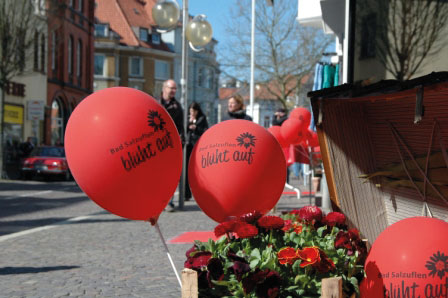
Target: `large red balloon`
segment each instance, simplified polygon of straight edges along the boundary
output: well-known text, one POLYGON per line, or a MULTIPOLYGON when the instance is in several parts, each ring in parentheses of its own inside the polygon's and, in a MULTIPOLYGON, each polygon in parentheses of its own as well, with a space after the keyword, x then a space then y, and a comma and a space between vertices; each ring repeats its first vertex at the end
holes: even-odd
POLYGON ((284 138, 281 133, 281 127, 279 126, 272 126, 268 128, 268 130, 276 139, 279 143, 282 148, 289 147, 290 144, 284 138))
POLYGON ((311 120, 311 114, 309 110, 303 107, 296 107, 298 108, 294 108, 290 113, 289 118, 293 119, 297 119, 302 121, 304 122, 304 126, 307 128, 309 127, 311 120))
POLYGON ((303 140, 304 136, 304 130, 306 127, 304 122, 300 120, 292 118, 288 118, 290 119, 285 120, 281 126, 281 127, 280 131, 283 138, 287 143, 292 144, 298 144, 303 140))
POLYGON ((172 119, 163 107, 155 100, 147 94, 132 88, 116 87, 98 91, 87 97, 76 107, 68 121, 65 136, 65 145, 68 164, 77 183, 88 196, 99 205, 110 212, 129 219, 146 220, 157 218, 169 201, 177 186, 182 168, 182 149, 179 135, 172 119))
POLYGON ((391 225, 380 234, 373 244, 365 263, 366 277, 361 284, 361 297, 377 298, 382 297, 448 297, 448 223, 438 219, 423 217, 412 217, 400 221, 391 225))
POLYGON ((238 216, 256 210, 265 213, 272 209, 279 200, 283 190, 286 179, 286 161, 281 147, 272 134, 259 125, 247 120, 228 120, 213 126, 204 133, 194 147, 189 163, 189 181, 192 192, 199 206, 209 217, 218 222, 222 222, 232 216, 238 216))

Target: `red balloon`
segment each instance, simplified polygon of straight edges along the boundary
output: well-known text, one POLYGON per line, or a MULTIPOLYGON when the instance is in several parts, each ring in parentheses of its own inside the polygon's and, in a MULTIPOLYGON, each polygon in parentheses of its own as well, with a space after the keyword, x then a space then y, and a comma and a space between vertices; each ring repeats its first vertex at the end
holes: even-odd
POLYGON ((397 222, 386 228, 378 237, 373 244, 365 263, 366 277, 360 285, 361 297, 448 297, 448 223, 438 219, 423 217, 412 217, 397 222))
POLYGON ((189 163, 189 181, 193 195, 201 209, 211 218, 219 223, 233 216, 238 216, 256 210, 262 213, 266 213, 273 208, 280 198, 286 179, 286 161, 281 147, 272 134, 263 127, 250 121, 244 120, 228 120, 213 126, 204 133, 194 147, 189 163))
POLYGON ((310 129, 308 129, 309 134, 307 135, 309 136, 308 141, 309 146, 314 147, 319 146, 319 142, 317 133, 313 131, 310 129))
POLYGON ((279 126, 272 126, 268 128, 268 130, 276 139, 279 143, 282 148, 289 147, 290 144, 285 140, 281 133, 281 127, 279 126))
POLYGON ((307 128, 309 127, 311 120, 311 114, 309 110, 303 107, 297 107, 290 112, 289 118, 296 119, 300 120, 304 122, 304 126, 307 128))
POLYGON ((305 127, 306 127, 303 121, 296 119, 290 118, 286 120, 285 120, 282 125, 280 130, 282 137, 283 135, 284 140, 290 144, 298 144, 302 141, 304 137, 303 132, 305 127))
POLYGON ((98 91, 87 97, 76 107, 68 121, 65 136, 65 145, 67 160, 71 171, 77 183, 88 196, 99 205, 110 212, 129 219, 142 220, 156 219, 165 207, 176 189, 180 177, 182 165, 182 149, 179 135, 172 119, 163 107, 149 95, 136 89, 121 87, 115 87, 98 91))

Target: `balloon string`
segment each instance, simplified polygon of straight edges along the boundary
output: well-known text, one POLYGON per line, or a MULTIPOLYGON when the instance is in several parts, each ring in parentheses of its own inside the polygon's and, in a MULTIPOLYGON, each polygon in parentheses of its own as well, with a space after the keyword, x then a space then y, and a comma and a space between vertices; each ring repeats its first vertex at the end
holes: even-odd
POLYGON ((168 247, 160 230, 158 223, 156 222, 154 225, 164 246, 166 252, 169 260, 171 264, 173 270, 176 276, 180 286, 182 289, 182 283, 174 263, 171 257, 168 247))

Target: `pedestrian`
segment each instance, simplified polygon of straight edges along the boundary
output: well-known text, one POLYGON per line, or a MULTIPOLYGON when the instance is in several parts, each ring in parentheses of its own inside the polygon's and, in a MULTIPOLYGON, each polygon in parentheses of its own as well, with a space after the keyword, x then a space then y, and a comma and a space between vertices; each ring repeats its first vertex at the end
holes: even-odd
POLYGON ((228 108, 227 113, 223 118, 223 120, 241 119, 246 120, 252 121, 252 118, 248 115, 246 113, 243 99, 241 95, 237 94, 236 94, 230 98, 228 102, 228 108))
POLYGON ((288 116, 285 109, 283 108, 279 108, 274 114, 274 116, 272 120, 272 125, 275 126, 280 126, 284 123, 283 122, 287 120, 288 116))
MULTIPOLYGON (((189 123, 187 128, 186 145, 186 160, 189 161, 192 151, 194 146, 201 136, 209 127, 207 119, 200 106, 197 102, 192 102, 189 107, 189 123)), ((187 201, 191 199, 192 195, 188 180, 188 166, 187 171, 185 187, 185 200, 187 201)))
MULTIPOLYGON (((162 89, 162 93, 159 100, 161 104, 167 111, 173 120, 180 136, 182 142, 182 146, 184 145, 185 141, 183 122, 184 117, 183 116, 183 110, 180 104, 175 98, 176 93, 177 89, 177 85, 175 81, 171 79, 167 79, 163 84, 162 89)), ((170 201, 167 208, 168 211, 173 212, 175 211, 174 196, 173 196, 170 201)))
POLYGON ((20 144, 19 147, 20 157, 23 158, 29 157, 31 153, 35 146, 33 143, 32 138, 33 137, 28 137, 26 141, 20 144))

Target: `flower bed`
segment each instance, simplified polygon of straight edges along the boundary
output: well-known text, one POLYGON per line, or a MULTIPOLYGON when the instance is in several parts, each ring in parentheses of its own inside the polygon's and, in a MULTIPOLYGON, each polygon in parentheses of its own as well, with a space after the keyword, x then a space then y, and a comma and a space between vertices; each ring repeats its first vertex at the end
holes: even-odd
POLYGON ((345 216, 337 212, 332 212, 324 216, 319 208, 314 206, 307 206, 298 210, 294 210, 279 216, 263 215, 255 211, 219 224, 215 229, 216 236, 221 237, 216 241, 210 240, 206 243, 196 241, 194 245, 186 254, 185 268, 189 268, 198 272, 199 297, 321 297, 321 282, 323 278, 341 276, 344 293, 349 296, 355 293, 359 296, 359 284, 364 275, 363 265, 367 254, 367 250, 356 229, 348 229, 345 222, 345 216))

